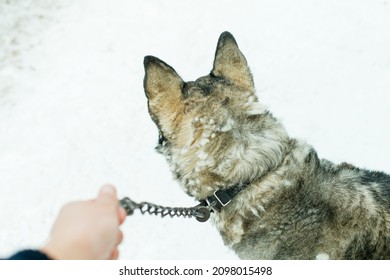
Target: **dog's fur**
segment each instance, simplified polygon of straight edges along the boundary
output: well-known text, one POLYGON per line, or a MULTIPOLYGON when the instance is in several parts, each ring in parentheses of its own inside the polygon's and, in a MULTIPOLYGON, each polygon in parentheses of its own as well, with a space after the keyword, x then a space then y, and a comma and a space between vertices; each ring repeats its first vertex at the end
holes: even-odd
POLYGON ((184 82, 173 68, 155 57, 147 56, 144 61, 145 69, 144 87, 148 101, 149 113, 161 132, 157 150, 167 158, 175 177, 188 194, 200 200, 212 195, 215 190, 224 189, 236 185, 249 184, 228 205, 214 215, 214 221, 225 243, 244 259, 390 259, 390 177, 384 173, 365 170, 346 164, 336 165, 327 160, 319 159, 315 150, 306 143, 290 138, 279 121, 259 103, 255 93, 253 79, 245 59, 232 35, 225 31, 220 36, 211 73, 192 82, 184 82))

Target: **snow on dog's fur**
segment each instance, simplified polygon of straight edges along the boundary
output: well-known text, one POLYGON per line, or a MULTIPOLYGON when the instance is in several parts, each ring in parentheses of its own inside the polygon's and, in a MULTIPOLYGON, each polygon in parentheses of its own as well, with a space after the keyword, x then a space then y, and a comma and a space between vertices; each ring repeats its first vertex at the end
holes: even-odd
POLYGON ((390 177, 384 173, 360 169, 348 164, 336 165, 327 160, 319 159, 314 149, 306 143, 290 138, 282 125, 257 99, 252 76, 245 58, 239 49, 235 40, 230 33, 224 31, 219 40, 211 73, 192 82, 184 82, 173 68, 157 58, 150 56, 145 57, 145 77, 144 84, 150 114, 160 131, 158 150, 166 157, 173 173, 186 193, 201 201, 216 191, 238 185, 248 185, 225 207, 213 214, 213 219, 226 245, 230 246, 243 259, 390 259, 390 177))

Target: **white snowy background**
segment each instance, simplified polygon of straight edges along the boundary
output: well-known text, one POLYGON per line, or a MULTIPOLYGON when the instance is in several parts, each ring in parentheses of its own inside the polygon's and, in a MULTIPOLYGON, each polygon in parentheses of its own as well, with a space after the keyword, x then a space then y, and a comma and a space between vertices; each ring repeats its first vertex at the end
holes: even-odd
MULTIPOLYGON (((146 0, 0 0, 0 256, 6 256, 19 249, 42 246, 47 238, 52 224, 61 206, 68 201, 93 198, 102 184, 111 183, 117 187, 120 196, 128 196, 139 202, 145 200, 168 206, 193 206, 196 202, 185 194, 173 180, 163 157, 154 151, 157 140, 157 129, 148 116, 143 87, 143 56, 155 55, 174 67, 185 81, 210 73, 217 40, 221 32, 228 30, 234 35, 252 70, 260 99, 285 125, 291 136, 304 139, 316 148, 320 156, 336 162, 346 161, 361 167, 390 172, 390 1, 386 0, 316 0, 276 1, 146 0)), ((128 218, 123 227, 125 237, 121 251, 121 259, 237 259, 234 253, 225 247, 215 228, 209 223, 202 224, 192 219, 176 219, 137 215, 128 218)))

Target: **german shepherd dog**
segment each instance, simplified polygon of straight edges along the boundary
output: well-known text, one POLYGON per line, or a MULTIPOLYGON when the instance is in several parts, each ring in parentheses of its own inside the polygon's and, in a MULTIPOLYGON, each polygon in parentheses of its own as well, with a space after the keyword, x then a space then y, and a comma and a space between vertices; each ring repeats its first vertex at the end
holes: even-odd
POLYGON ((144 60, 145 72, 144 85, 150 116, 159 129, 159 143, 156 150, 165 156, 175 177, 187 194, 201 201, 206 201, 214 212, 211 216, 226 245, 233 249, 241 259, 390 259, 390 176, 384 173, 362 169, 346 163, 337 165, 325 159, 319 159, 315 150, 305 142, 289 137, 281 123, 258 101, 251 72, 233 36, 226 31, 220 36, 211 73, 194 81, 184 82, 172 67, 155 57, 147 55, 144 60))

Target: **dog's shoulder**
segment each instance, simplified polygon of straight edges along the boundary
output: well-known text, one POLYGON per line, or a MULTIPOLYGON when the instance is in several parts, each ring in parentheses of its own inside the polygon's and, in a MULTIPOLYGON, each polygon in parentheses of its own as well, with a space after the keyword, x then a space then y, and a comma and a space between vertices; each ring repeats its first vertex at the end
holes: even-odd
POLYGON ((380 202, 386 206, 390 209, 390 175, 380 171, 362 170, 362 173, 361 178, 362 184, 369 186, 370 189, 375 199, 379 202, 380 202))

